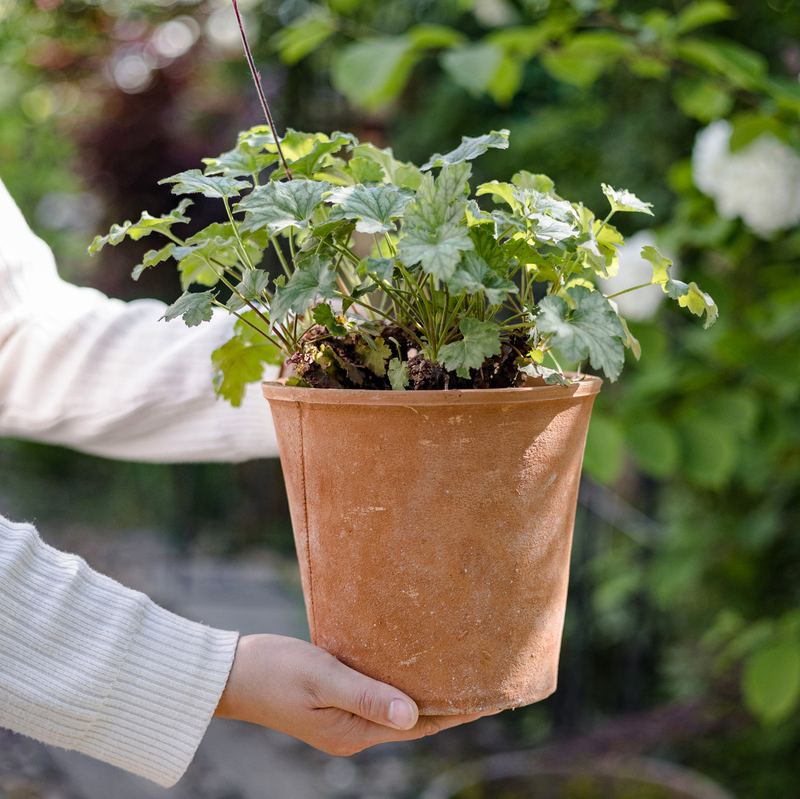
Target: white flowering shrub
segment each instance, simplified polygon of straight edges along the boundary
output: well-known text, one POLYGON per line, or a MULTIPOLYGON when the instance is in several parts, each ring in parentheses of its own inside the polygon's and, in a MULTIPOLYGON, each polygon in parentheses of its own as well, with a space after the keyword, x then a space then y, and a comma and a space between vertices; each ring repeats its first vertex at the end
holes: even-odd
POLYGON ((747 227, 760 236, 768 238, 778 231, 790 228, 800 223, 800 155, 791 147, 771 133, 766 132, 741 149, 731 153, 730 143, 733 127, 727 120, 717 120, 698 134, 692 156, 692 170, 694 183, 700 190, 714 199, 720 216, 731 219, 741 217, 747 227))

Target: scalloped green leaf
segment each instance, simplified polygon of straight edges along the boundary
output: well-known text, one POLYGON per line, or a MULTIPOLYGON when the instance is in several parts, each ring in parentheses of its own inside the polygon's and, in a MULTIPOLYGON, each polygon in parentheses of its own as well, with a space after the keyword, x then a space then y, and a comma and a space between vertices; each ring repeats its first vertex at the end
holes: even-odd
POLYGON ((409 383, 409 369, 407 363, 397 358, 391 358, 388 364, 387 373, 393 391, 405 391, 409 383))
POLYGON ((261 380, 265 365, 279 365, 283 359, 281 351, 276 345, 268 341, 252 342, 241 336, 237 335, 212 352, 212 365, 215 371, 214 384, 216 394, 229 401, 235 408, 240 405, 245 392, 246 384, 261 380))
POLYGON ((270 307, 270 326, 283 322, 290 311, 302 315, 319 295, 327 300, 334 297, 336 273, 332 267, 333 259, 318 256, 313 256, 303 262, 284 285, 277 285, 270 307))
POLYGON ((321 303, 312 309, 312 315, 316 324, 324 326, 335 336, 343 336, 347 334, 347 329, 339 320, 334 313, 330 305, 326 303, 321 303))
POLYGON ((170 257, 175 246, 175 243, 170 242, 159 250, 152 249, 146 252, 141 263, 134 267, 131 276, 133 280, 138 280, 145 269, 156 265, 166 260, 170 257))
POLYGON ((562 352, 567 359, 574 362, 584 361, 588 357, 592 366, 603 371, 612 382, 617 379, 624 363, 625 331, 614 309, 602 294, 582 286, 577 286, 566 290, 574 305, 572 309, 563 297, 552 295, 544 297, 539 305, 540 310, 535 324, 540 333, 552 334, 551 343, 562 352))
POLYGON ((181 316, 188 327, 195 326, 205 321, 210 321, 213 315, 212 303, 216 295, 211 291, 194 293, 185 291, 178 300, 168 307, 161 319, 168 322, 181 316))
POLYGON ((145 211, 136 223, 126 221, 121 225, 116 224, 111 227, 109 234, 102 236, 97 236, 89 248, 90 255, 99 252, 106 243, 116 247, 124 238, 128 237, 136 241, 155 232, 165 234, 169 232, 174 224, 191 222, 184 212, 193 202, 188 198, 181 201, 178 206, 169 213, 155 218, 145 211))
POLYGON ((479 137, 462 137, 462 142, 457 148, 445 154, 434 154, 426 164, 421 167, 422 172, 437 167, 459 164, 472 160, 486 152, 489 148, 502 149, 507 149, 509 145, 508 138, 510 133, 506 128, 499 131, 494 131, 479 137))
POLYGON ((492 270, 483 259, 473 252, 466 252, 447 284, 451 292, 456 293, 463 291, 472 294, 483 292, 490 305, 500 305, 509 293, 519 293, 516 284, 492 270))
POLYGON ((407 266, 413 266, 420 262, 424 271, 442 280, 449 280, 458 264, 462 252, 475 249, 467 228, 463 223, 466 213, 465 191, 471 170, 470 164, 461 163, 453 165, 446 165, 435 180, 429 172, 425 174, 422 185, 417 193, 417 200, 409 206, 404 218, 403 235, 399 244, 399 259, 407 266))
POLYGON ((199 193, 208 198, 226 198, 238 196, 241 190, 252 188, 249 182, 222 175, 216 176, 206 175, 198 169, 193 169, 182 172, 159 181, 159 185, 166 184, 173 184, 171 192, 178 195, 184 194, 199 193))
POLYGON ((205 174, 211 176, 219 175, 231 178, 257 175, 264 169, 278 161, 278 155, 274 153, 265 153, 259 148, 255 148, 245 144, 239 144, 237 147, 214 158, 203 158, 202 162, 206 165, 205 174))
POLYGON ((470 317, 460 320, 459 329, 464 338, 439 348, 439 361, 449 370, 455 370, 457 375, 468 379, 470 375, 470 369, 477 369, 481 367, 485 359, 501 353, 500 329, 492 319, 483 321, 470 317))
POLYGON ((603 192, 609 201, 613 212, 623 211, 624 212, 641 212, 653 216, 652 208, 652 204, 641 201, 634 194, 627 190, 616 190, 603 182, 602 187, 603 192))
POLYGON ((325 198, 335 206, 330 216, 331 221, 338 219, 356 219, 356 231, 369 234, 384 234, 394 229, 394 220, 402 217, 406 207, 415 195, 411 192, 394 186, 381 186, 367 187, 359 185, 335 189, 325 198))
POLYGON ((288 182, 271 182, 267 185, 258 187, 235 207, 237 211, 243 211, 247 214, 241 228, 246 231, 255 231, 265 227, 271 236, 289 227, 304 229, 308 227, 316 209, 323 201, 323 195, 332 188, 330 182, 296 179, 288 182))

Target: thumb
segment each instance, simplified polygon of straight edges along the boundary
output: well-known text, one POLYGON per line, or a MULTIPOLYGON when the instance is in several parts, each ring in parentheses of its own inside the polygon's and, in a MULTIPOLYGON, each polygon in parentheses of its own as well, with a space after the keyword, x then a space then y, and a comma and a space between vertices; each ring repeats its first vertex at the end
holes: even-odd
POLYGON ((418 708, 412 699, 399 690, 361 674, 336 660, 335 666, 324 698, 333 706, 378 724, 395 729, 408 730, 415 726, 419 717, 418 708))

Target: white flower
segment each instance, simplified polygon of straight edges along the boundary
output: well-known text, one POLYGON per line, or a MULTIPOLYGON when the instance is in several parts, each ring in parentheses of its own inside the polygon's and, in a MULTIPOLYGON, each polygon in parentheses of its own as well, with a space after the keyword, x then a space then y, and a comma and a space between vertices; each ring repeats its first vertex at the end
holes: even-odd
MULTIPOLYGON (((615 294, 626 289, 648 283, 653 279, 653 266, 641 257, 641 250, 646 246, 657 246, 657 240, 653 230, 641 230, 626 240, 626 246, 619 249, 619 268, 615 276, 605 279, 598 279, 599 288, 607 295, 615 294)), ((652 317, 656 312, 661 302, 667 296, 660 285, 650 285, 619 296, 612 300, 621 316, 629 321, 643 321, 652 317)), ((676 274, 676 265, 673 263, 672 276, 676 274)))
POLYGON ((727 121, 721 120, 713 123, 698 134, 692 157, 693 176, 695 184, 701 191, 714 198, 719 214, 730 219, 740 216, 748 227, 760 236, 767 238, 776 231, 792 227, 800 223, 800 155, 768 131, 746 146, 735 152, 730 152, 730 139, 733 129, 727 121))

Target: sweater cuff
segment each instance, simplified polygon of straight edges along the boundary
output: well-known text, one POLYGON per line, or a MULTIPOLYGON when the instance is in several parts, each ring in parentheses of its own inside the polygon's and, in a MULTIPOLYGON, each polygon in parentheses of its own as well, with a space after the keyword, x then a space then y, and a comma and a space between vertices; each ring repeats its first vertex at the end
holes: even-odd
POLYGON ((213 629, 178 616, 148 601, 143 608, 141 620, 112 687, 98 715, 81 742, 81 750, 93 756, 145 777, 168 788, 179 780, 190 763, 212 717, 227 682, 238 642, 238 633, 213 629))

